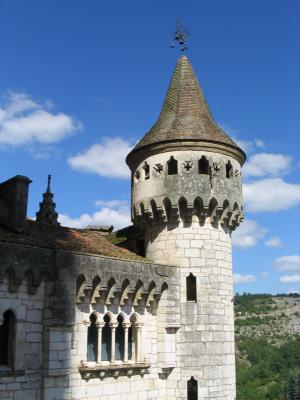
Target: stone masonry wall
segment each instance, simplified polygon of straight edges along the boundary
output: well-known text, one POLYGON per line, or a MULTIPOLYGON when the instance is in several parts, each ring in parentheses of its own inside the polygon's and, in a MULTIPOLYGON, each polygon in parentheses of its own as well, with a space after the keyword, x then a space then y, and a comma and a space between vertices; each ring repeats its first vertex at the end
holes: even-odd
POLYGON ((25 278, 21 284, 17 286, 17 290, 13 292, 9 289, 9 280, 5 277, 0 284, 0 313, 1 317, 6 310, 12 310, 16 317, 16 337, 15 344, 14 365, 13 369, 4 366, 0 366, 0 400, 40 400, 41 396, 42 343, 43 321, 43 310, 45 283, 41 282, 35 294, 28 294, 28 283, 25 278))
POLYGON ((198 382, 198 397, 202 400, 235 400, 235 364, 232 277, 231 242, 230 234, 219 228, 212 227, 209 220, 204 226, 200 226, 198 221, 194 220, 189 227, 184 227, 182 221, 179 225, 155 226, 148 228, 146 237, 147 257, 161 263, 178 265, 180 273, 180 287, 181 325, 176 334, 176 367, 168 377, 169 384, 175 380, 177 389, 176 400, 187 400, 187 381, 193 376, 198 382), (186 278, 191 272, 197 279, 197 302, 187 302, 186 297, 186 278))

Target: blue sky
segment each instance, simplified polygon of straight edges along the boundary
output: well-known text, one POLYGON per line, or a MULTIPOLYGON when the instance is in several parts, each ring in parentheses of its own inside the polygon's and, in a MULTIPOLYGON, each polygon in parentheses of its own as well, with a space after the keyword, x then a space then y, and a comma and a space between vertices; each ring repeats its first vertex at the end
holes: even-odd
POLYGON ((300 161, 299 150, 300 108, 300 2, 295 0, 253 0, 171 1, 113 1, 109 2, 74 0, 0 0, 0 46, 1 50, 0 81, 0 181, 17 174, 28 175, 32 180, 28 215, 34 216, 45 187, 48 173, 53 175, 53 187, 58 212, 63 223, 81 227, 90 223, 113 224, 117 227, 128 223, 130 192, 129 176, 123 160, 130 148, 151 126, 157 118, 179 51, 169 48, 177 17, 194 32, 187 52, 217 122, 244 147, 249 158, 244 170, 246 220, 234 235, 234 254, 235 290, 239 292, 277 292, 300 291, 300 161))

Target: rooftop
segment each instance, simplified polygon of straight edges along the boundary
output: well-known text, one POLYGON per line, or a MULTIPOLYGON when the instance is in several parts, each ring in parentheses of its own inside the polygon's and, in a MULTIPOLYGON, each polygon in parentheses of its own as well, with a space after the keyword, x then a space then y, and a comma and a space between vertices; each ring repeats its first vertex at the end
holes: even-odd
POLYGON ((89 229, 78 229, 65 227, 54 225, 39 224, 31 220, 26 220, 24 232, 16 232, 0 227, 0 243, 10 243, 22 245, 26 245, 48 249, 64 250, 69 251, 108 256, 122 259, 142 261, 146 259, 133 253, 126 249, 117 246, 110 241, 110 236, 106 233, 97 230, 89 229))
POLYGON ((187 57, 183 55, 178 61, 170 83, 162 109, 158 119, 152 127, 129 154, 127 160, 140 149, 163 143, 191 141, 215 143, 234 149, 234 152, 239 155, 240 160, 244 160, 245 154, 233 140, 218 126, 214 120, 194 72, 191 64, 187 57))

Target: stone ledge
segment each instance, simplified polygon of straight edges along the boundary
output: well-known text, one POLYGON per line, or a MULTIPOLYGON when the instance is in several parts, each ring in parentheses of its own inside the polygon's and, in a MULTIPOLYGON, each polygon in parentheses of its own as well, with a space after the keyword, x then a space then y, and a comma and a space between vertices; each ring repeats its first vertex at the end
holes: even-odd
POLYGON ((143 376, 145 373, 149 373, 149 369, 150 365, 149 363, 137 363, 133 364, 115 364, 103 365, 87 366, 79 367, 79 371, 83 379, 87 380, 96 378, 103 379, 107 377, 115 377, 127 375, 127 376, 138 375, 138 374, 143 376))

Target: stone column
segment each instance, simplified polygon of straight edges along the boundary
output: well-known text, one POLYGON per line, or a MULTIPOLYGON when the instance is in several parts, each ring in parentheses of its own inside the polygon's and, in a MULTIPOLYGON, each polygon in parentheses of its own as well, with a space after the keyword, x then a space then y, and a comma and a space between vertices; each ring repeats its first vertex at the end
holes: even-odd
POLYGON ((130 322, 125 322, 121 324, 124 329, 124 359, 124 363, 128 363, 128 331, 131 324, 130 322))
POLYGON ((116 322, 110 322, 109 325, 111 329, 111 359, 111 363, 115 363, 115 334, 116 328, 118 325, 118 323, 116 322))
POLYGON ((97 363, 101 363, 102 351, 102 330, 105 324, 104 325, 104 321, 98 321, 97 320, 96 325, 98 332, 98 336, 97 353, 97 363))
POLYGON ((136 343, 136 355, 135 353, 136 358, 136 362, 141 362, 142 360, 142 354, 141 347, 142 337, 141 333, 143 324, 139 323, 135 323, 134 325, 136 329, 136 334, 137 338, 136 343))

